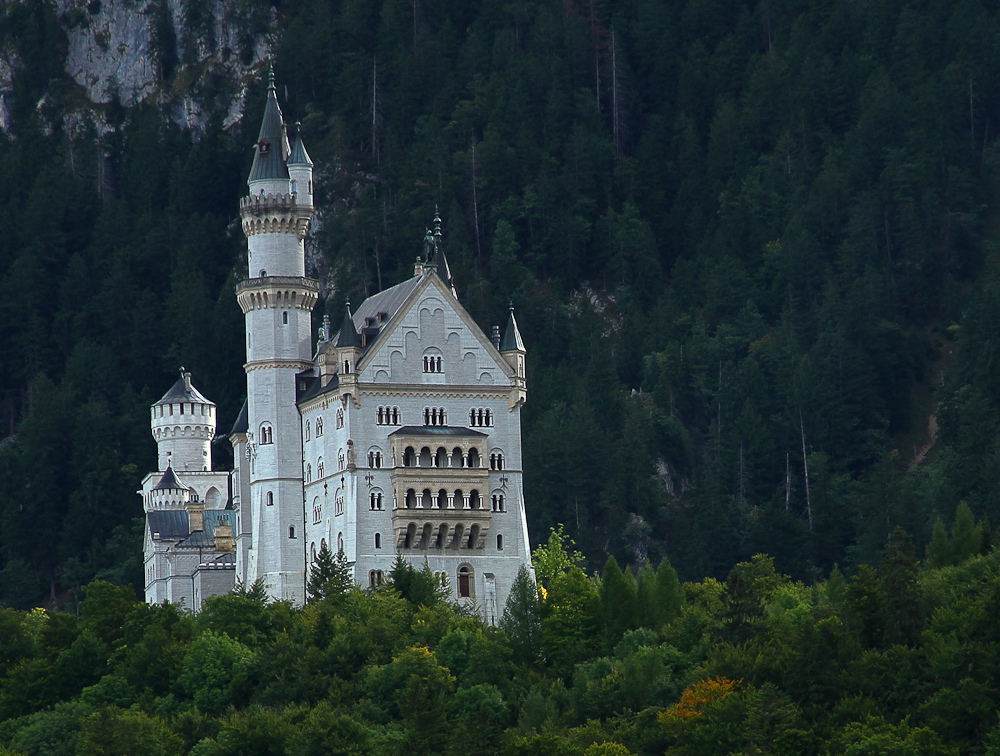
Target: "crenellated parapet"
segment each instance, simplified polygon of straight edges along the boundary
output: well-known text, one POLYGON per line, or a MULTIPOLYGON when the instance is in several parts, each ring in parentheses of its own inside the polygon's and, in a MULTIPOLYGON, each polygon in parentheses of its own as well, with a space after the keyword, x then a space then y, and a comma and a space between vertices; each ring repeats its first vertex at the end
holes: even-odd
POLYGON ((277 309, 299 309, 311 311, 317 302, 319 293, 319 285, 316 280, 304 277, 286 276, 267 276, 258 278, 251 278, 238 284, 236 290, 238 302, 244 315, 254 310, 277 309))
POLYGON ((297 193, 253 194, 240 199, 240 212, 244 234, 248 237, 259 234, 272 233, 295 233, 300 240, 306 236, 314 210, 313 205, 299 203, 297 193))

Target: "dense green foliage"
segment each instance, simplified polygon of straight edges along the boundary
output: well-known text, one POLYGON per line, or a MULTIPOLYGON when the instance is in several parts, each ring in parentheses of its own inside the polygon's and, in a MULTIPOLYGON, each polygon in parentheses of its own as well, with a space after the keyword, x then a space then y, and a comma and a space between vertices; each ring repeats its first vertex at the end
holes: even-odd
MULTIPOLYGON (((432 573, 397 564, 392 583, 364 592, 355 587, 295 609, 245 591, 209 600, 202 614, 189 615, 168 604, 152 607, 135 600, 131 589, 97 581, 85 586, 80 615, 0 609, 0 753, 27 756, 87 754, 282 756, 314 754, 405 754, 611 756, 643 755, 952 756, 1000 754, 1000 641, 996 631, 1000 551, 966 555, 938 568, 918 562, 907 534, 897 529, 875 568, 865 567, 849 582, 837 571, 813 586, 790 580, 762 554, 735 566, 724 584, 712 578, 679 585, 668 562, 635 576, 609 559, 601 577, 585 574, 557 536, 535 551, 536 570, 548 565, 547 585, 536 588, 526 571, 508 603, 500 629, 484 626, 469 609, 447 604, 432 573)), ((944 547, 960 548, 963 525, 958 520, 944 547)))
MULTIPOLYGON (((990 213, 1000 106, 1000 8, 984 0, 894 2, 665 0, 272 0, 278 25, 275 65, 287 117, 299 121, 317 167, 322 226, 310 243, 316 272, 328 285, 316 318, 406 277, 437 204, 445 222, 447 252, 462 301, 483 326, 502 321, 508 300, 515 303, 529 353, 529 400, 523 416, 528 523, 535 534, 563 522, 591 566, 670 559, 683 579, 724 578, 734 563, 762 550, 794 577, 814 579, 834 566, 873 563, 895 525, 905 526, 921 549, 964 500, 974 521, 998 510, 1000 380, 993 364, 1000 313, 1000 260, 990 213)), ((199 133, 180 132, 154 104, 103 107, 104 130, 67 117, 81 95, 63 71, 67 43, 49 1, 20 0, 0 12, 0 42, 20 60, 9 99, 11 132, 0 138, 0 512, 0 603, 21 607, 70 595, 91 578, 140 581, 136 483, 155 463, 146 410, 185 365, 226 417, 235 417, 243 392, 241 319, 232 290, 245 247, 235 218, 263 101, 260 81, 252 85, 245 118, 227 130, 208 72, 197 85, 209 118, 199 133)), ((202 71, 178 55, 164 30, 155 53, 165 86, 182 93, 202 71)), ((266 20, 264 3, 243 3, 247 35, 266 20)), ((184 3, 190 35, 211 27, 195 3, 184 3)))

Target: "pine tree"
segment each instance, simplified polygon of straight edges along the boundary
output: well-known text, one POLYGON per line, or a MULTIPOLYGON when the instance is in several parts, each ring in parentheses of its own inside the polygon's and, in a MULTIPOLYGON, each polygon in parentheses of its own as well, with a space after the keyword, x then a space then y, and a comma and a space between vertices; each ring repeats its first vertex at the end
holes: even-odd
POLYGON ((635 628, 638 624, 636 614, 636 587, 631 574, 622 572, 613 556, 609 556, 603 573, 600 594, 602 621, 606 643, 612 649, 627 631, 635 628))
POLYGON ((522 564, 512 585, 499 626, 507 635, 516 659, 522 663, 528 663, 538 658, 541 646, 541 629, 538 590, 527 568, 522 564))
POLYGON ((351 566, 342 550, 338 550, 335 557, 324 542, 311 568, 307 585, 307 597, 310 602, 321 600, 335 600, 344 596, 353 585, 353 577, 351 573, 351 566))

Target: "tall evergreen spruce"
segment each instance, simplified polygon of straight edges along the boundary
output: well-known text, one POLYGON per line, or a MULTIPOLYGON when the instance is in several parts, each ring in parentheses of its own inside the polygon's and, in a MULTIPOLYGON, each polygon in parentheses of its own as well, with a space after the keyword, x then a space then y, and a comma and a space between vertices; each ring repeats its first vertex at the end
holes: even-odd
POLYGON ((308 600, 312 602, 322 600, 336 600, 344 596, 354 585, 350 564, 342 550, 338 550, 337 554, 333 555, 324 541, 310 569, 306 587, 308 600))
POLYGON ((500 622, 500 627, 505 633, 510 642, 515 658, 522 664, 531 662, 538 659, 541 649, 541 626, 538 596, 538 590, 527 568, 522 566, 519 570, 507 600, 500 622))

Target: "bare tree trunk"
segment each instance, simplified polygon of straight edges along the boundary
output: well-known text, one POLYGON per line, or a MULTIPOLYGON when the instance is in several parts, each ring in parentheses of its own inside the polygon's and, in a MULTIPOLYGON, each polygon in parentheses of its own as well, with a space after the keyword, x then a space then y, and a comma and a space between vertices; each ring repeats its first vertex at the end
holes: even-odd
POLYGON ((801 410, 799 411, 800 419, 800 430, 802 446, 805 486, 807 516, 809 525, 809 530, 813 531, 813 519, 811 507, 809 480, 808 462, 806 450, 806 445, 801 410))
POLYGON ((471 141, 472 179, 472 193, 475 235, 477 260, 477 264, 481 265, 482 261, 482 255, 480 225, 478 214, 477 181, 477 151, 476 153, 477 144, 474 134, 471 141))
POLYGON ((784 508, 787 513, 790 507, 790 462, 789 453, 786 451, 786 470, 785 493, 785 504, 784 508))

